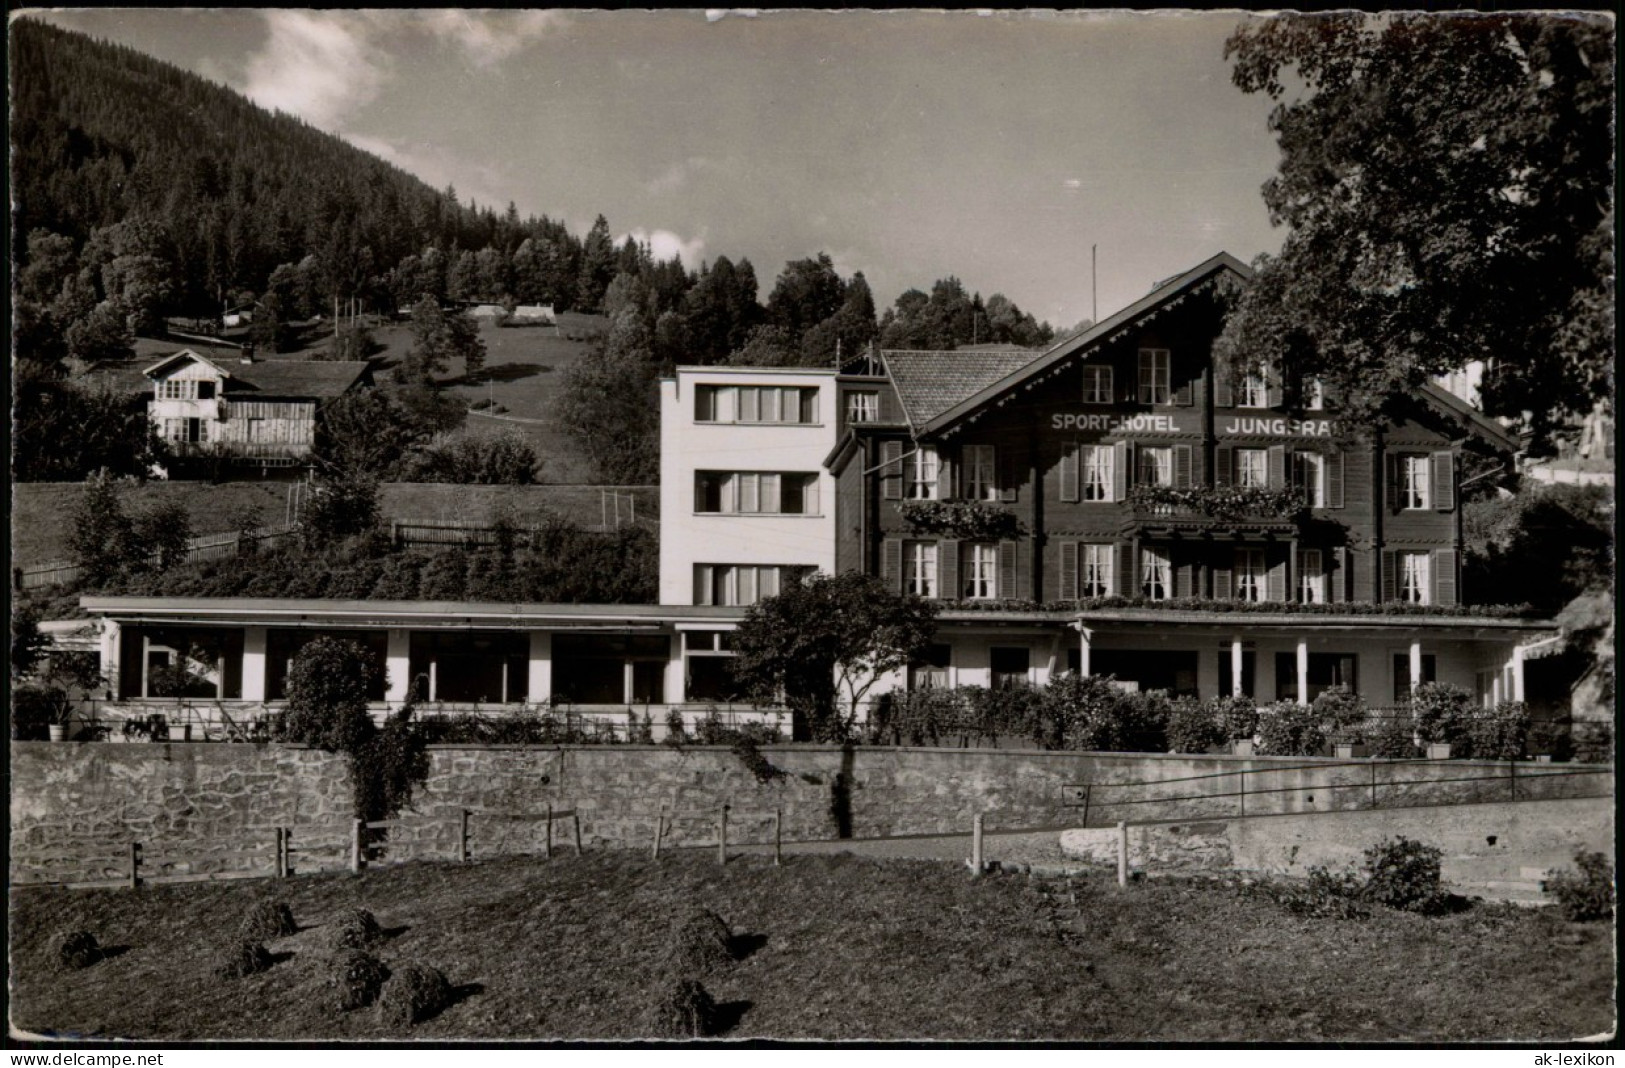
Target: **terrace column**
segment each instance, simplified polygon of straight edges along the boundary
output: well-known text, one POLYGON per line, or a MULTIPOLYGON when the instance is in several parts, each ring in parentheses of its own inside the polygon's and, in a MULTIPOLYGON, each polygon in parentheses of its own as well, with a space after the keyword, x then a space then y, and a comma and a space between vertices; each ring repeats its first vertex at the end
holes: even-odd
POLYGON ((1306 641, 1300 640, 1296 647, 1296 667, 1297 703, 1306 706, 1309 702, 1307 694, 1308 678, 1308 649, 1306 641))
POLYGON ((1491 695, 1492 707, 1501 704, 1503 700, 1503 693, 1502 678, 1503 672, 1498 670, 1495 673, 1491 683, 1491 695))
POLYGON ((1525 701, 1525 650, 1521 647, 1516 647, 1513 652, 1512 664, 1511 691, 1510 697, 1512 701, 1525 701))
POLYGON ((387 633, 386 667, 387 673, 386 701, 392 705, 403 704, 409 697, 411 682, 410 659, 410 632, 404 629, 390 628, 387 633))
POLYGON ((1243 692, 1243 642, 1240 636, 1232 639, 1231 645, 1230 666, 1232 689, 1232 696, 1240 696, 1243 692))
POLYGON ((1422 660, 1421 643, 1413 640, 1409 649, 1409 692, 1413 694, 1422 683, 1422 660))
POLYGON ((528 691, 530 704, 545 704, 552 696, 552 633, 547 631, 537 630, 531 632, 528 665, 528 691))
POLYGON ((1080 625, 1078 628, 1080 636, 1080 662, 1079 673, 1080 677, 1088 677, 1092 674, 1091 669, 1091 646, 1092 632, 1087 628, 1080 625))
POLYGON ((264 702, 267 697, 267 628, 263 626, 245 627, 242 664, 241 696, 244 701, 264 702))
POLYGON ((119 624, 110 619, 103 619, 101 627, 99 641, 99 659, 101 671, 106 681, 106 690, 109 695, 122 697, 119 656, 121 630, 119 624))

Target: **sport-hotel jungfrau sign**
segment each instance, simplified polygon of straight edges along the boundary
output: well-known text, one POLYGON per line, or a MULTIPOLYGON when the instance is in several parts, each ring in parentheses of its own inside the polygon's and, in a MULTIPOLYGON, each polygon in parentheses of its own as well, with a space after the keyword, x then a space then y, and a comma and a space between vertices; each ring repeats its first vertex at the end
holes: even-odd
MULTIPOLYGON (((1195 411, 1163 414, 1135 413, 1054 413, 1051 417, 1051 429, 1057 431, 1166 435, 1171 434, 1201 434, 1201 415, 1195 411)), ((1305 419, 1265 416, 1225 416, 1215 420, 1216 434, 1223 436, 1266 436, 1328 438, 1333 435, 1332 421, 1327 419, 1305 419)))

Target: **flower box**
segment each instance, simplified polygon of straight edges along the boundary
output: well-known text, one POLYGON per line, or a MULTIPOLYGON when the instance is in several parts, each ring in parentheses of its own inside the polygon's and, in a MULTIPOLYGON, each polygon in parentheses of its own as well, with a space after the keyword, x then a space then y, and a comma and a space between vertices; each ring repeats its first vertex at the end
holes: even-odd
POLYGON ((1338 743, 1334 745, 1335 756, 1340 759, 1363 759, 1369 757, 1370 753, 1368 746, 1362 743, 1338 743))
POLYGON ((1451 755, 1451 746, 1447 743, 1427 743, 1426 748, 1427 758, 1435 760, 1449 759, 1451 755))

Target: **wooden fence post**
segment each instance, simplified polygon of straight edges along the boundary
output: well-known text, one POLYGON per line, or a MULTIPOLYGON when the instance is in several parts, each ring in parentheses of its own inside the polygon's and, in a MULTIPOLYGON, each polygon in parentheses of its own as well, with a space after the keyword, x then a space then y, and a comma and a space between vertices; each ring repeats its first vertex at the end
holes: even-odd
POLYGON ((1128 879, 1128 834, 1126 821, 1119 821, 1117 825, 1118 836, 1118 886, 1126 887, 1128 879))
POLYGON ((1509 777, 1508 775, 1510 800, 1517 801, 1516 770, 1516 759, 1508 760, 1509 777))
POLYGON ((723 804, 720 811, 719 828, 719 844, 718 860, 721 865, 726 865, 727 835, 727 818, 728 808, 727 804, 723 804))
POLYGON ((971 865, 973 878, 981 878, 984 869, 983 852, 983 835, 984 815, 980 811, 973 816, 972 835, 972 852, 971 865))
POLYGON ((546 807, 546 834, 544 852, 544 856, 550 859, 552 854, 553 822, 552 805, 549 801, 546 807))
POLYGON ((141 862, 142 846, 137 842, 131 842, 130 846, 129 867, 129 888, 133 890, 138 888, 140 883, 139 870, 141 862))
POLYGON ((776 867, 782 865, 782 810, 776 810, 774 817, 774 863, 776 867))
POLYGON ((662 834, 663 836, 665 807, 662 803, 657 813, 657 819, 652 850, 652 859, 659 861, 662 834))
MULTIPOLYGON (((1240 786, 1239 790, 1240 810, 1240 815, 1245 816, 1247 772, 1244 770, 1240 772, 1239 778, 1240 786)), ((1120 820, 1120 826, 1123 826, 1120 820)))
POLYGON ((359 873, 365 865, 364 837, 366 829, 364 820, 358 818, 353 821, 352 828, 352 848, 351 867, 352 873, 359 873))
POLYGON ((288 854, 287 829, 279 826, 276 830, 276 862, 275 869, 277 878, 286 878, 288 874, 288 854))
POLYGON ((459 854, 459 862, 466 863, 470 860, 471 853, 470 846, 470 811, 466 808, 462 808, 460 815, 459 854))
POLYGON ((572 821, 575 852, 578 857, 582 855, 582 845, 580 821, 579 814, 572 812, 572 821))

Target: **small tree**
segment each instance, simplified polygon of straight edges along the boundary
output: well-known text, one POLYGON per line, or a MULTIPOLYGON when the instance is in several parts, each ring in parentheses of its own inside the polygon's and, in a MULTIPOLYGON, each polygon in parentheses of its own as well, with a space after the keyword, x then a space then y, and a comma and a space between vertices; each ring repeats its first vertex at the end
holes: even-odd
POLYGON ((877 577, 849 571, 837 576, 815 575, 803 582, 792 582, 781 593, 753 605, 735 633, 734 676, 759 699, 770 700, 782 694, 794 717, 795 736, 839 742, 849 738, 860 704, 880 675, 902 668, 925 650, 935 632, 936 604, 894 592, 877 577))
POLYGON ((343 538, 371 532, 378 527, 380 519, 379 492, 377 480, 370 474, 357 471, 340 471, 311 483, 311 491, 299 522, 302 537, 309 546, 324 545, 343 538))
POLYGON ((161 571, 170 569, 186 559, 192 536, 192 528, 189 514, 183 505, 175 501, 156 503, 135 519, 134 541, 141 551, 142 559, 126 561, 134 569, 151 564, 161 571))
POLYGON ((379 680, 382 669, 361 645, 352 641, 322 637, 307 643, 294 658, 287 685, 288 699, 281 729, 289 740, 313 745, 331 752, 354 753, 375 732, 368 710, 368 693, 379 680))
POLYGON ((67 543, 87 581, 94 586, 104 583, 119 572, 134 535, 134 525, 124 513, 113 477, 104 469, 95 473, 85 482, 79 503, 74 512, 67 543))

